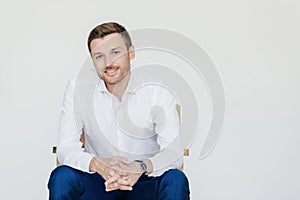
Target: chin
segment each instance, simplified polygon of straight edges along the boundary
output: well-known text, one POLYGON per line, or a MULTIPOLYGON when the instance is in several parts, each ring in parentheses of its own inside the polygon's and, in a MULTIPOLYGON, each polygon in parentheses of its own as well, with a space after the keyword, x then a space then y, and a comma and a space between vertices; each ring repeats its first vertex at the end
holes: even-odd
POLYGON ((110 78, 104 77, 104 81, 109 84, 115 84, 119 82, 120 80, 120 78, 118 77, 108 77, 110 78))

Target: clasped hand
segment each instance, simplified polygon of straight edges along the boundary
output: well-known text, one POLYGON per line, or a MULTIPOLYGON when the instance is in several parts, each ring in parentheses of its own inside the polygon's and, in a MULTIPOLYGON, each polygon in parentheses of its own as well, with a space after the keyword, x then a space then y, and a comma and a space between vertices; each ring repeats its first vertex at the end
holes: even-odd
POLYGON ((105 183, 106 191, 110 191, 119 189, 122 190, 132 190, 133 185, 136 183, 142 174, 142 172, 140 168, 138 163, 129 161, 125 158, 120 156, 108 158, 103 158, 98 156, 94 156, 90 164, 90 171, 96 172, 102 176, 106 181, 105 183))

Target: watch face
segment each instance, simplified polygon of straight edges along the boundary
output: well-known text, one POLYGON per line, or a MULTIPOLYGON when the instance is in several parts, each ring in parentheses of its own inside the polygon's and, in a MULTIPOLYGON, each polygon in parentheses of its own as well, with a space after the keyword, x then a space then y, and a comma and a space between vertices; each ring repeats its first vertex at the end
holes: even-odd
POLYGON ((141 169, 145 172, 147 172, 147 166, 143 161, 140 166, 141 166, 141 169))

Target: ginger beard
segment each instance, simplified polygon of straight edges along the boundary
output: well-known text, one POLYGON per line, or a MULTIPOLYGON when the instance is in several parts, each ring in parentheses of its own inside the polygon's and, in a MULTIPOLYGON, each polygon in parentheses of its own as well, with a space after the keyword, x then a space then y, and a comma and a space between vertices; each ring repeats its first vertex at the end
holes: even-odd
POLYGON ((116 65, 112 66, 112 65, 105 67, 100 73, 99 77, 104 81, 106 86, 108 90, 109 91, 120 99, 121 99, 122 95, 126 88, 130 77, 130 63, 127 63, 129 64, 124 66, 116 65))
POLYGON ((127 66, 121 67, 119 65, 115 66, 110 65, 110 66, 105 67, 100 73, 99 77, 107 84, 110 85, 115 85, 120 82, 129 74, 130 70, 129 71, 130 67, 131 66, 127 66))

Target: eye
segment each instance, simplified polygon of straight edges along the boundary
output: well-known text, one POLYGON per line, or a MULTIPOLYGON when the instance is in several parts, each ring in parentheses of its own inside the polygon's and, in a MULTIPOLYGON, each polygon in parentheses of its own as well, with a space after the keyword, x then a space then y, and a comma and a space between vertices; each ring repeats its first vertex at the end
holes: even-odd
POLYGON ((120 52, 121 51, 115 50, 111 53, 114 54, 119 54, 120 52))
POLYGON ((103 56, 99 54, 100 55, 98 55, 94 58, 98 60, 101 59, 103 56))

